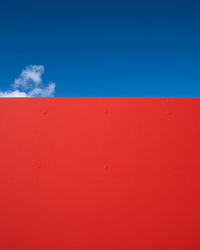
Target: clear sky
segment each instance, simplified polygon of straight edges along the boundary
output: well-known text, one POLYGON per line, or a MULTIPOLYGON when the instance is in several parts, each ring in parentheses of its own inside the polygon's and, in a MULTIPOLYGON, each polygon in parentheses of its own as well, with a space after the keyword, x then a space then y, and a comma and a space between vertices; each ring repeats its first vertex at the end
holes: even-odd
POLYGON ((21 71, 29 65, 36 65, 44 67, 45 71, 42 75, 44 85, 52 81, 56 84, 55 96, 181 96, 200 97, 200 0, 173 0, 169 1, 165 0, 129 0, 100 0, 86 1, 80 0, 63 1, 37 0, 33 1, 17 0, 1 0, 0 11, 0 91, 7 91, 11 83, 18 84, 13 80, 20 76, 21 71))

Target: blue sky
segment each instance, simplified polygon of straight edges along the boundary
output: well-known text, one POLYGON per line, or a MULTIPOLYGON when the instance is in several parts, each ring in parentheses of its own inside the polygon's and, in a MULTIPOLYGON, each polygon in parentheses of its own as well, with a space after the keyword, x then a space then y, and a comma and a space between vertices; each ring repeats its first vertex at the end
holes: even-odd
MULTIPOLYGON (((1 75, 0 84, 0 92, 17 91, 9 84, 15 84, 15 80, 23 82, 22 73, 29 64, 44 67, 44 72, 41 72, 40 87, 41 91, 48 87, 52 82, 56 84, 55 92, 51 95, 60 96, 176 96, 200 97, 200 1, 196 0, 169 1, 163 0, 156 1, 144 0, 132 1, 122 0, 64 1, 59 0, 55 1, 37 0, 33 1, 17 0, 2 0, 0 8, 0 71, 1 75)), ((32 77, 29 83, 35 86, 32 77)), ((21 86, 19 91, 28 91, 21 86)))

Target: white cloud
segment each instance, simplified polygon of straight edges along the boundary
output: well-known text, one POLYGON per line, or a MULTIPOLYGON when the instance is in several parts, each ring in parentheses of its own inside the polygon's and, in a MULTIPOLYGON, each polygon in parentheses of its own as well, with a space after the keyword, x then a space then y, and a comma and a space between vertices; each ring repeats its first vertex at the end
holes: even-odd
POLYGON ((39 96, 43 97, 48 96, 53 96, 53 95, 55 91, 56 84, 52 82, 50 82, 48 86, 41 88, 35 88, 28 92, 29 95, 32 96, 39 96))
POLYGON ((18 90, 14 90, 16 91, 10 91, 0 92, 0 97, 28 97, 26 93, 25 92, 21 92, 18 90))
POLYGON ((44 72, 44 66, 42 65, 29 65, 23 70, 22 71, 19 77, 15 79, 13 85, 12 83, 9 90, 4 92, 0 92, 0 97, 50 97, 54 96, 56 84, 55 83, 50 81, 48 85, 44 85, 42 79, 42 75, 44 72))

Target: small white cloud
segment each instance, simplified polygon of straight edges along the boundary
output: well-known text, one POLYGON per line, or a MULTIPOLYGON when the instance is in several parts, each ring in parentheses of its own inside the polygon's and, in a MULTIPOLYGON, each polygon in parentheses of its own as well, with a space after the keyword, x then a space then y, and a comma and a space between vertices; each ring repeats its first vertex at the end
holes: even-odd
POLYGON ((48 86, 47 84, 47 86, 42 88, 38 88, 38 87, 33 89, 30 91, 28 93, 29 96, 42 96, 40 97, 52 96, 54 95, 56 84, 52 82, 50 82, 48 86))
POLYGON ((28 89, 32 87, 33 86, 37 87, 38 85, 42 83, 42 79, 41 77, 44 72, 44 66, 42 65, 29 65, 21 72, 20 77, 16 78, 13 85, 11 86, 15 89, 21 88, 20 87, 24 89, 28 89))
POLYGON ((14 90, 16 91, 10 91, 0 92, 0 97, 28 97, 26 93, 25 92, 21 92, 18 90, 14 90))
POLYGON ((22 71, 19 77, 15 79, 13 84, 11 84, 11 88, 7 91, 3 92, 0 92, 0 97, 50 97, 54 96, 56 84, 55 83, 50 81, 47 85, 44 85, 42 79, 42 75, 44 72, 44 66, 42 65, 29 65, 23 70, 22 71))

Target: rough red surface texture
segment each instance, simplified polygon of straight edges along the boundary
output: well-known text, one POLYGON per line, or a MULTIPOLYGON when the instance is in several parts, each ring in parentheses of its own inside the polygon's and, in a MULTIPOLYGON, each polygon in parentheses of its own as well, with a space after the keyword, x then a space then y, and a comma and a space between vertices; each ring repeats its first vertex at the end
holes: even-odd
POLYGON ((1 98, 0 103, 0 250, 107 250, 159 250, 200 250, 200 99, 186 98, 33 98, 5 99, 1 98))

